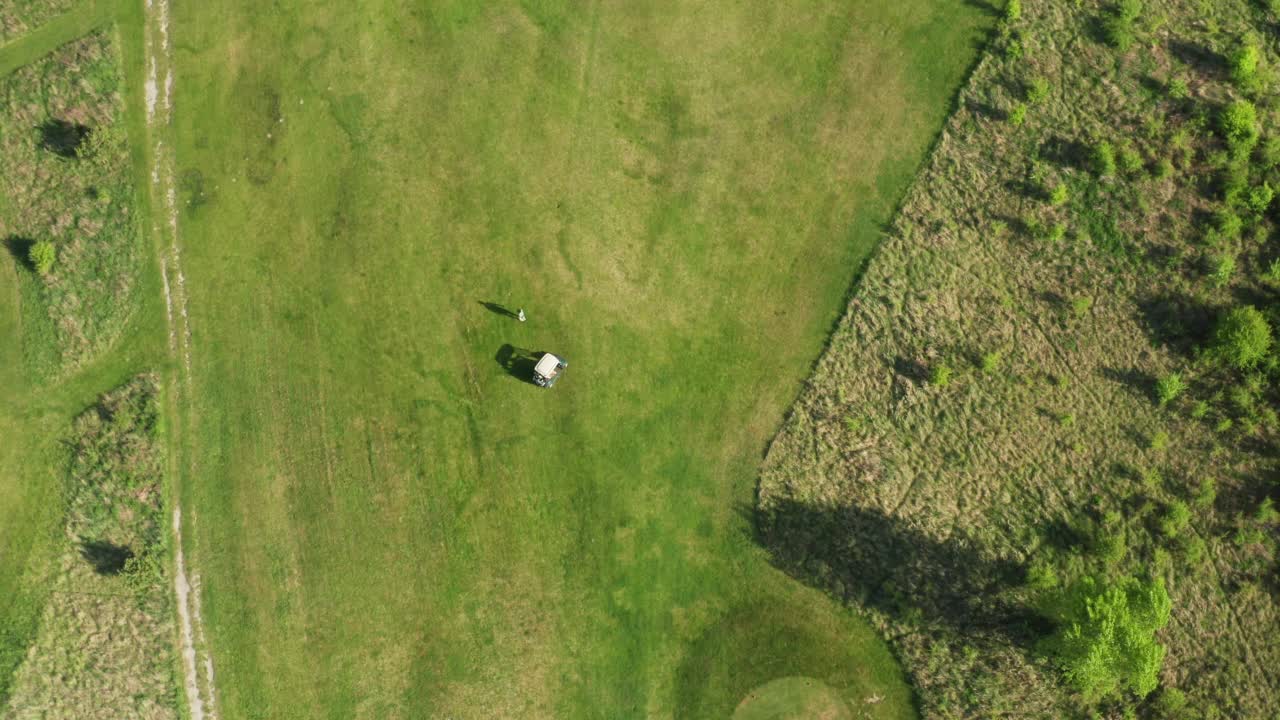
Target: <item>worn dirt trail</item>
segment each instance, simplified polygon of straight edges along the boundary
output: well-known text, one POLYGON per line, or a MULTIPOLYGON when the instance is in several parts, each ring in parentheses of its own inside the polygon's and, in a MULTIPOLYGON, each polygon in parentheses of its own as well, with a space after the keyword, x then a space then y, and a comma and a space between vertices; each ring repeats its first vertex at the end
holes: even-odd
MULTIPOLYGON (((181 410, 189 407, 191 382, 191 335, 185 276, 182 269, 178 227, 174 153, 171 141, 173 98, 175 80, 169 27, 170 19, 170 0, 146 0, 146 24, 144 30, 146 77, 144 88, 151 163, 150 186, 152 213, 152 230, 159 256, 166 310, 170 353, 180 362, 170 400, 170 415, 174 417, 173 432, 179 434, 181 410)), ((183 543, 181 510, 175 497, 172 525, 174 540, 174 590, 179 622, 184 688, 190 720, 217 720, 214 668, 208 649, 200 610, 198 577, 189 573, 183 543)), ((175 462, 171 468, 181 477, 180 464, 175 462)), ((194 467, 188 467, 186 477, 194 477, 194 467)))

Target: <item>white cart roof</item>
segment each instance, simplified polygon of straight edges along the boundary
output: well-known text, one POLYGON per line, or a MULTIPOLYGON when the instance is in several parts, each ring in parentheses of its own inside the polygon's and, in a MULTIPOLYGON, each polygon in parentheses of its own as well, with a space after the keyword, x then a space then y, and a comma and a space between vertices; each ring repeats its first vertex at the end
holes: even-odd
POLYGON ((553 376, 556 372, 559 359, 551 353, 547 353, 539 360, 534 369, 535 373, 547 377, 553 376))

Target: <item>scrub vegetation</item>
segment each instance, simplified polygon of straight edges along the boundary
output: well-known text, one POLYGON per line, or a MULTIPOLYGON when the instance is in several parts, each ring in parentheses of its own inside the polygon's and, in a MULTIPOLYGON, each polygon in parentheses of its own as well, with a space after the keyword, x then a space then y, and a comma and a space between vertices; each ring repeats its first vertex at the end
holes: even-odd
MULTIPOLYGON (((138 372, 163 360, 163 316, 149 296, 158 292, 133 229, 134 167, 125 129, 125 97, 115 33, 91 31, 112 17, 111 3, 87 3, 0 48, 0 243, 0 531, 0 714, 5 717, 176 718, 166 536, 160 517, 167 500, 162 479, 156 379, 138 372)), ((62 5, 5 3, 2 15, 29 10, 28 20, 53 17, 62 5)))
POLYGON ((891 639, 929 717, 1273 718, 1280 701, 1280 582, 1277 578, 1277 457, 1280 362, 1273 336, 1280 309, 1274 191, 1280 184, 1278 16, 1264 5, 1230 0, 1124 0, 1117 2, 1025 3, 1002 23, 992 52, 980 63, 930 162, 866 273, 812 378, 768 453, 759 488, 757 522, 780 568, 848 602, 891 639))
POLYGON ((152 720, 178 717, 170 588, 167 581, 167 530, 164 513, 163 453, 159 438, 159 404, 156 377, 142 376, 103 396, 96 404, 76 419, 68 440, 65 533, 56 543, 61 549, 35 639, 13 677, 4 716, 15 720, 57 717, 111 720, 124 717, 152 720))
POLYGON ((72 8, 78 0, 6 0, 0 7, 0 45, 26 34, 32 30, 72 8))
POLYGON ((0 154, 6 165, 0 180, 0 239, 16 264, 24 309, 23 344, 27 369, 41 378, 64 375, 99 355, 118 338, 139 305, 138 279, 146 248, 132 211, 134 199, 133 167, 121 113, 119 65, 106 32, 96 32, 0 79, 0 154))

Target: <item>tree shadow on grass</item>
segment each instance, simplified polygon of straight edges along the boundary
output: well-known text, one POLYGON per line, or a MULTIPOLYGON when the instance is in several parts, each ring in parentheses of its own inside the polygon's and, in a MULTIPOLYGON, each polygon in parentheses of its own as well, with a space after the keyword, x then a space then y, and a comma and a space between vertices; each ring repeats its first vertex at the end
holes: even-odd
POLYGON ((974 8, 989 16, 994 17, 1002 15, 1001 9, 997 7, 995 3, 988 0, 962 0, 961 4, 974 8))
POLYGON ((1149 374, 1136 368, 1105 367, 1100 370, 1100 374, 1106 379, 1122 386, 1139 398, 1153 402, 1158 401, 1155 391, 1156 378, 1149 374))
POLYGON ((1197 346, 1201 346, 1207 340, 1218 310, 1188 296, 1169 294, 1154 294, 1141 299, 1138 304, 1143 325, 1154 342, 1166 345, 1185 356, 1191 356, 1197 346))
POLYGON ((89 127, 76 123, 72 123, 62 119, 50 119, 39 126, 42 147, 63 158, 76 158, 79 149, 91 132, 89 127))
POLYGON ((1216 77, 1226 77, 1228 64, 1224 56, 1207 47, 1181 39, 1174 39, 1169 42, 1168 47, 1170 53, 1183 63, 1197 70, 1216 77))
POLYGON ((98 574, 110 576, 121 574, 130 558, 134 557, 133 551, 126 546, 121 546, 102 541, 86 541, 81 543, 80 554, 98 574))
POLYGON ((34 266, 31 262, 30 257, 30 249, 34 245, 35 241, 29 238, 18 236, 11 236, 3 239, 3 245, 13 258, 16 264, 29 270, 34 271, 34 266))
POLYGON ((961 536, 939 541, 875 509, 848 506, 821 509, 787 499, 765 510, 749 510, 756 541, 768 550, 775 566, 804 583, 827 591, 838 599, 878 610, 891 618, 910 624, 943 627, 965 636, 1028 646, 1044 632, 1042 618, 1011 595, 1024 583, 1025 571, 1019 564, 993 555, 972 538, 961 536))
POLYGON ((514 346, 510 344, 503 344, 495 355, 495 361, 511 376, 523 382, 534 384, 533 371, 538 359, 543 353, 539 351, 534 351, 514 346))

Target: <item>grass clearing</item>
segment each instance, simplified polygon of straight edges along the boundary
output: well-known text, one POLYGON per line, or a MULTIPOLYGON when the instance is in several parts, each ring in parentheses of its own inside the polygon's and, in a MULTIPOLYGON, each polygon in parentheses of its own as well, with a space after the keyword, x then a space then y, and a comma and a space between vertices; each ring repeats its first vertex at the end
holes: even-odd
POLYGON ((854 271, 869 253, 935 134, 992 18, 973 5, 918 0, 899 4, 818 2, 796 9, 755 2, 676 7, 654 3, 363 4, 216 2, 175 6, 177 153, 183 258, 190 309, 194 397, 181 434, 182 495, 226 717, 729 717, 752 689, 781 676, 817 677, 872 717, 911 717, 910 695, 883 644, 846 610, 774 572, 756 546, 747 518, 758 456, 822 344, 854 271), (510 376, 494 358, 504 347, 561 352, 572 363, 565 380, 548 393, 510 376), (483 301, 527 310, 525 325, 485 309, 483 301))

